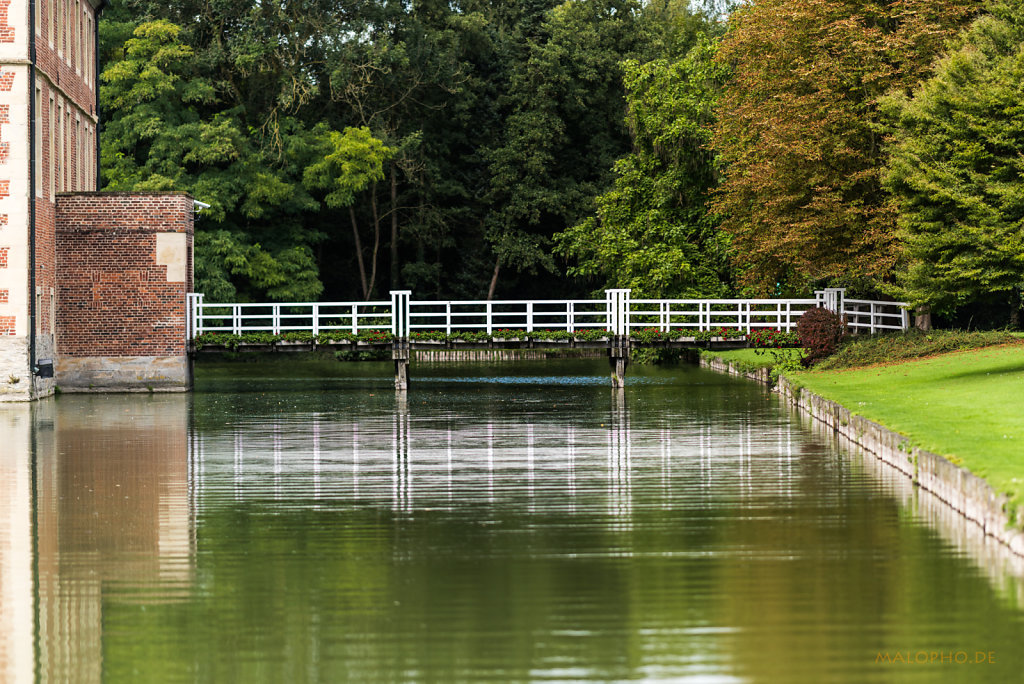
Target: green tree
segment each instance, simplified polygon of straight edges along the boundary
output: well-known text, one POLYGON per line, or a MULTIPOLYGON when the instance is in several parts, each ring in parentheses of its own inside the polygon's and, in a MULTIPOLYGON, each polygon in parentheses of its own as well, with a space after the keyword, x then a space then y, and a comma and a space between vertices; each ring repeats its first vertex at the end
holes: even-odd
POLYGON ((636 295, 689 297, 725 295, 729 288, 728 244, 706 207, 708 192, 715 184, 713 151, 709 147, 714 106, 725 69, 714 61, 716 42, 704 36, 680 61, 654 60, 643 65, 633 60, 624 64, 629 127, 633 137, 633 152, 615 163, 615 187, 596 198, 597 213, 558 236, 561 250, 578 261, 569 274, 603 279, 603 287, 630 287, 636 295))
POLYGON ((544 14, 542 22, 526 15, 517 23, 515 44, 521 44, 522 55, 515 55, 509 75, 507 92, 500 102, 507 111, 501 143, 486 150, 491 176, 488 202, 492 208, 485 220, 486 235, 494 250, 495 265, 487 296, 493 296, 502 266, 514 272, 535 273, 538 269, 556 271, 551 249, 553 234, 580 220, 592 208, 592 198, 609 185, 612 163, 628 149, 628 134, 623 123, 625 112, 621 60, 644 55, 651 41, 640 20, 641 5, 634 0, 569 0, 544 14))
POLYGON ((719 58, 733 69, 719 104, 714 145, 723 163, 723 179, 715 206, 732 238, 743 282, 755 291, 772 292, 780 282, 799 291, 812 282, 831 281, 874 286, 891 278, 899 253, 895 208, 880 182, 885 157, 877 99, 892 88, 910 88, 924 78, 943 43, 961 27, 978 6, 971 0, 764 0, 742 6, 731 15, 719 58))
POLYGON ((189 68, 195 52, 179 40, 180 28, 164 19, 140 24, 125 43, 122 58, 112 62, 101 74, 105 121, 102 150, 104 190, 141 191, 186 191, 210 204, 197 235, 196 285, 213 299, 239 297, 238 283, 276 299, 314 299, 322 290, 309 246, 316 236, 303 235, 296 217, 319 206, 308 193, 288 176, 307 164, 318 142, 310 131, 296 130, 287 131, 288 144, 272 163, 260 148, 259 133, 247 128, 234 111, 217 109, 217 93, 211 82, 189 68), (239 223, 265 220, 291 216, 264 245, 239 223), (232 213, 241 220, 227 221, 232 213), (217 227, 207 230, 206 220, 217 227))
POLYGON ((891 158, 884 181, 897 199, 900 231, 909 265, 901 280, 904 296, 913 304, 926 306, 941 314, 991 293, 1005 292, 1015 317, 1020 307, 1020 289, 1024 282, 1024 3, 1012 0, 991 6, 991 16, 981 17, 950 48, 950 52, 937 63, 933 75, 910 94, 888 97, 882 109, 892 120, 891 158))
POLYGON ((369 133, 369 128, 346 128, 344 132, 327 131, 326 141, 328 145, 321 158, 309 165, 304 172, 304 180, 307 186, 328 191, 324 201, 329 208, 347 208, 352 218, 352 230, 364 299, 370 299, 374 291, 377 271, 377 256, 380 244, 380 233, 376 233, 372 252, 370 273, 368 278, 360 235, 352 207, 358 194, 372 184, 384 178, 383 166, 393 151, 369 133))

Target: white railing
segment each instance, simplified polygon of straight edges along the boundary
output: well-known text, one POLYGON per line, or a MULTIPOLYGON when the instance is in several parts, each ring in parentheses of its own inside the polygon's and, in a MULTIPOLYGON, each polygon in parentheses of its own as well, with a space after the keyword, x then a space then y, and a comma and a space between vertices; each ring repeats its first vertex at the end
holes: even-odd
POLYGON ((695 330, 704 331, 716 328, 739 329, 747 331, 766 328, 790 331, 794 329, 799 318, 804 312, 816 306, 816 299, 747 299, 671 300, 641 299, 630 301, 629 316, 629 330, 653 327, 663 331, 691 328, 695 330))
POLYGON ((873 334, 880 331, 893 330, 905 330, 909 328, 909 311, 901 305, 890 302, 884 302, 865 300, 845 299, 843 311, 847 318, 847 325, 856 333, 867 331, 873 334))
POLYGON ((188 324, 189 340, 200 334, 212 332, 238 334, 253 332, 268 332, 274 334, 297 331, 306 331, 315 334, 332 331, 342 331, 354 334, 376 330, 390 331, 392 327, 392 301, 329 303, 205 303, 203 295, 194 293, 189 295, 189 319, 188 324))
POLYGON ((407 337, 414 331, 437 330, 450 334, 461 331, 493 332, 504 328, 528 331, 603 329, 620 336, 642 328, 656 328, 662 331, 686 329, 701 331, 723 328, 751 331, 759 329, 793 330, 801 314, 816 306, 826 306, 847 315, 849 327, 856 333, 908 329, 909 317, 905 303, 845 299, 842 289, 831 289, 816 293, 816 299, 630 299, 630 290, 607 290, 605 299, 569 300, 477 300, 413 301, 410 291, 392 291, 390 301, 309 303, 205 303, 203 294, 189 294, 188 339, 204 333, 231 333, 266 332, 278 334, 300 330, 317 334, 336 330, 356 334, 371 331, 388 331, 397 337, 407 337))

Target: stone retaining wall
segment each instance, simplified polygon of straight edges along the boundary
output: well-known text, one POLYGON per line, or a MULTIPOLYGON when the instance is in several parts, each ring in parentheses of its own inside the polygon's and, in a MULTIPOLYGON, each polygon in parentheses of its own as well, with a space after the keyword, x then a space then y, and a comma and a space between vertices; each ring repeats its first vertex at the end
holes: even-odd
MULTIPOLYGON (((793 408, 830 428, 836 434, 848 440, 900 472, 923 490, 929 492, 978 526, 986 534, 998 540, 1017 555, 1024 556, 1024 532, 1009 519, 1007 497, 996 492, 986 481, 936 454, 911 445, 908 438, 863 417, 852 414, 850 410, 835 402, 793 385, 781 376, 774 390, 793 408)), ((765 368, 755 373, 746 373, 719 359, 702 359, 701 366, 771 384, 769 371, 765 368)))

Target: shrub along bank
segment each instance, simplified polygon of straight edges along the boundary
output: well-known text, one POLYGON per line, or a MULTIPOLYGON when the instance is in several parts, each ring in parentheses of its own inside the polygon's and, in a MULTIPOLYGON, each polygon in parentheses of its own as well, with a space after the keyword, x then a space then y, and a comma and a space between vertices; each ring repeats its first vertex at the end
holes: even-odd
MULTIPOLYGON (((837 353, 811 370, 784 372, 789 382, 845 406, 849 410, 908 437, 917 446, 940 455, 987 480, 996 491, 1007 494, 1018 511, 1024 502, 1024 411, 1020 410, 1024 393, 1024 341, 1006 333, 916 333, 850 340, 837 353)), ((727 360, 736 352, 720 352, 711 355, 727 360)))

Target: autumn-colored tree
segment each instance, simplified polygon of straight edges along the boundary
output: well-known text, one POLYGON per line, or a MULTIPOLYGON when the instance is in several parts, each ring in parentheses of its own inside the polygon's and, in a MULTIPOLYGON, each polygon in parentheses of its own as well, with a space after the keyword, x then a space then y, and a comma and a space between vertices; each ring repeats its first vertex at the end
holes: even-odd
POLYGON ((725 174, 714 207, 723 218, 723 228, 732 235, 743 282, 753 290, 800 289, 814 281, 878 284, 887 280, 899 258, 895 209, 881 182, 886 155, 877 99, 891 89, 910 89, 925 77, 942 44, 971 18, 979 4, 971 0, 759 0, 734 11, 719 54, 733 74, 720 99, 714 143, 725 174))

